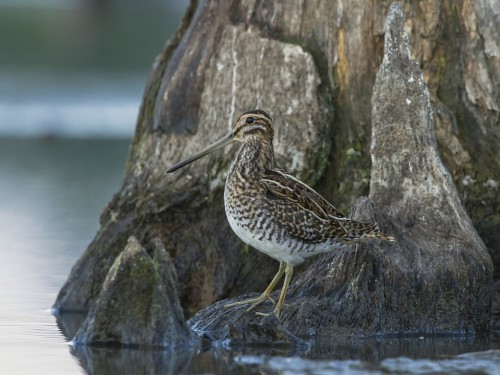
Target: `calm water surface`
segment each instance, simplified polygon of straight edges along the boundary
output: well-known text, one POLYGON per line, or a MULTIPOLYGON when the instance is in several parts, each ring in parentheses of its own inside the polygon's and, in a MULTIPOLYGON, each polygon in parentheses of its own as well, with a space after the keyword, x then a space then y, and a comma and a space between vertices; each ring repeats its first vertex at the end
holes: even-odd
POLYGON ((113 141, 59 140, 55 139, 31 140, 0 139, 0 286, 0 374, 73 374, 82 372, 77 359, 71 355, 65 338, 59 330, 50 309, 58 291, 68 274, 72 265, 84 250, 97 228, 99 212, 119 187, 121 175, 128 150, 129 141, 113 141))
POLYGON ((85 249, 97 230, 100 211, 119 187, 129 145, 127 140, 48 139, 0 139, 0 284, 0 374, 167 374, 171 373, 272 374, 325 374, 338 372, 364 374, 409 373, 500 373, 500 351, 497 336, 469 337, 422 337, 362 340, 347 342, 330 341, 313 348, 270 350, 263 348, 247 348, 230 352, 221 347, 201 352, 170 352, 71 347, 68 343, 78 323, 78 316, 62 319, 60 329, 50 309, 73 264, 85 249))

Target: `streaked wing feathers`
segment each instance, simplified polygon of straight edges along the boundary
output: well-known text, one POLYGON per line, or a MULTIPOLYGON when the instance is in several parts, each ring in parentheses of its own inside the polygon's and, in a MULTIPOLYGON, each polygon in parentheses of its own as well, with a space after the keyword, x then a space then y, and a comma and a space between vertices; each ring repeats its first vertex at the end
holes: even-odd
POLYGON ((262 184, 273 194, 278 197, 282 198, 298 205, 304 209, 310 211, 323 220, 342 219, 346 217, 330 203, 315 191, 299 180, 294 177, 279 171, 272 171, 268 170, 261 179, 262 184))
POLYGON ((299 180, 280 171, 266 171, 260 179, 261 183, 265 187, 269 211, 282 228, 291 236, 307 243, 323 243, 337 239, 341 241, 348 233, 347 225, 350 221, 332 205, 313 190, 299 180))

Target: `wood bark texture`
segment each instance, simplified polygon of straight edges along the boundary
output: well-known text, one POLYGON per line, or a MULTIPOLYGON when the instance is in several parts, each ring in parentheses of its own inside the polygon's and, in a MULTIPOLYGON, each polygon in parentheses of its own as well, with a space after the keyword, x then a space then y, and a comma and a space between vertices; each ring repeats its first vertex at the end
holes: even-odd
MULTIPOLYGON (((372 91, 383 57, 385 21, 390 1, 295 0, 280 2, 257 0, 227 1, 193 0, 180 27, 156 61, 145 93, 122 187, 101 215, 101 228, 69 276, 54 305, 61 311, 87 311, 94 305, 108 271, 132 234, 150 251, 157 237, 162 241, 177 271, 181 304, 189 317, 216 300, 264 289, 277 268, 276 262, 242 244, 231 231, 224 216, 222 189, 235 149, 228 149, 205 158, 174 175, 165 175, 166 168, 226 134, 240 113, 257 107, 269 111, 274 120, 277 164, 323 193, 329 200, 345 212, 355 198, 370 191, 370 177, 387 186, 371 184, 371 201, 358 203, 399 234, 409 234, 407 241, 421 241, 416 233, 437 223, 446 223, 446 232, 435 228, 439 246, 453 245, 441 254, 429 250, 427 260, 415 255, 406 273, 380 290, 376 279, 359 286, 358 298, 371 289, 386 294, 375 314, 411 301, 416 314, 384 319, 365 319, 371 301, 347 298, 346 288, 361 271, 374 276, 376 272, 399 266, 389 262, 389 251, 364 245, 350 253, 329 254, 307 262, 291 287, 291 301, 300 294, 339 297, 335 310, 349 309, 352 320, 335 322, 339 329, 392 332, 407 331, 425 305, 419 305, 419 297, 443 296, 444 286, 424 284, 441 279, 418 279, 412 267, 422 267, 422 272, 439 272, 448 255, 463 258, 450 271, 449 299, 441 299, 430 321, 416 324, 420 331, 486 330, 490 311, 491 264, 462 209, 451 180, 497 265, 500 258, 500 196, 498 186, 500 173, 499 122, 500 44, 499 5, 493 0, 404 1, 401 6, 406 15, 405 29, 409 37, 409 49, 420 67, 429 95, 419 99, 411 118, 435 124, 435 128, 398 127, 398 134, 386 133, 382 125, 391 111, 373 112, 375 146, 372 142, 372 91), (387 154, 386 142, 398 142, 401 136, 412 137, 425 146, 413 148, 416 154, 387 154), (425 172, 431 172, 437 191, 407 190, 415 184, 425 184, 425 172), (401 160, 416 161, 418 180, 401 167, 401 160), (473 291, 479 291, 480 306, 475 317, 465 317, 473 308, 473 291), (417 198, 430 195, 440 197, 442 206, 434 201, 420 208, 417 198), (471 277, 472 289, 456 291, 466 277, 471 277), (466 297, 467 307, 456 306, 455 292, 466 297), (434 130, 440 155, 449 172, 441 165, 433 144, 434 130), (443 324, 450 311, 457 314, 451 325, 443 324), (388 187, 399 187, 392 203, 388 187), (406 211, 398 211, 394 202, 404 201, 406 211), (441 207, 460 207, 459 212, 440 211, 441 207), (428 270, 422 266, 433 262, 436 255, 436 267, 428 270), (371 170, 370 145, 375 156, 371 170), (392 169, 392 157, 399 160, 392 169), (454 222, 456 234, 448 228, 454 222), (416 194, 405 197, 403 191, 416 194)), ((288 341, 290 326, 285 322, 277 337, 288 341)), ((414 248, 431 249, 425 240, 414 248)), ((405 251, 405 239, 393 251, 405 251)), ((232 332, 252 332, 241 326, 232 332)), ((383 100, 373 104, 380 110, 383 100)))
POLYGON ((170 349, 195 346, 199 341, 187 325, 179 301, 176 274, 170 258, 164 249, 161 241, 157 241, 153 256, 150 256, 134 237, 130 237, 127 245, 123 251, 116 259, 106 277, 98 298, 72 341, 75 346, 84 345, 98 345, 123 346, 147 349, 170 349))

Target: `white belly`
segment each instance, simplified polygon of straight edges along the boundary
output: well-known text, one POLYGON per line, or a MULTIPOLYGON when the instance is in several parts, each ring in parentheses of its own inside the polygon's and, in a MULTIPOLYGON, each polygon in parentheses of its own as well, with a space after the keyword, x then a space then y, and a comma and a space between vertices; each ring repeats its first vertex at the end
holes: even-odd
POLYGON ((259 232, 250 232, 247 227, 234 219, 232 215, 226 212, 228 221, 232 229, 235 233, 242 241, 269 256, 279 261, 283 261, 290 264, 295 265, 302 263, 307 256, 303 257, 305 254, 298 251, 293 251, 291 242, 287 241, 281 244, 268 239, 259 232))
POLYGON ((293 238, 286 232, 285 228, 281 228, 275 223, 269 223, 269 220, 259 219, 258 215, 246 214, 245 216, 245 211, 250 212, 261 204, 256 196, 246 195, 240 191, 240 196, 235 196, 227 187, 231 183, 229 174, 224 193, 225 212, 229 223, 232 229, 235 233, 242 241, 269 256, 279 261, 283 261, 292 265, 297 265, 303 263, 305 259, 316 254, 332 250, 342 246, 340 243, 306 243, 293 238), (275 225, 274 230, 265 228, 269 228, 275 225), (269 237, 271 232, 274 237, 269 237))

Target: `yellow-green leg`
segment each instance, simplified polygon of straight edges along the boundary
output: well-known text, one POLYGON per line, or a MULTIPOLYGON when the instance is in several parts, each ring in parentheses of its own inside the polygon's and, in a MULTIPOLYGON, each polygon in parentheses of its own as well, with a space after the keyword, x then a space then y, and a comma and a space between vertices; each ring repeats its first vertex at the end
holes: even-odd
POLYGON ((259 305, 267 299, 275 303, 273 299, 271 298, 270 294, 274 289, 276 285, 286 271, 285 270, 288 266, 285 262, 281 261, 278 272, 276 274, 269 285, 263 293, 259 297, 231 303, 224 306, 225 308, 230 307, 247 304, 253 304, 246 311, 250 311, 259 305))
POLYGON ((283 307, 288 288, 293 274, 293 266, 289 264, 286 264, 285 273, 285 278, 284 282, 278 302, 274 310, 275 315, 279 318, 279 316, 283 307))

